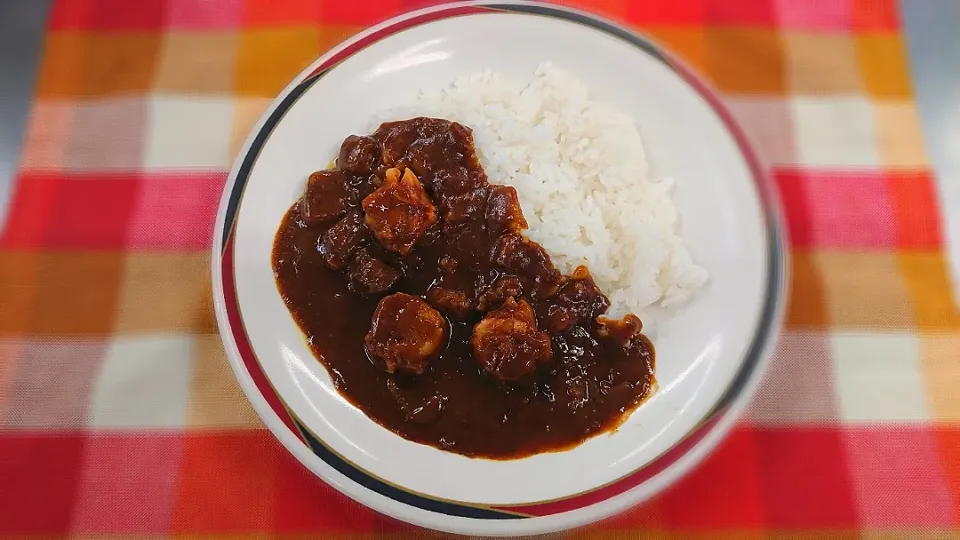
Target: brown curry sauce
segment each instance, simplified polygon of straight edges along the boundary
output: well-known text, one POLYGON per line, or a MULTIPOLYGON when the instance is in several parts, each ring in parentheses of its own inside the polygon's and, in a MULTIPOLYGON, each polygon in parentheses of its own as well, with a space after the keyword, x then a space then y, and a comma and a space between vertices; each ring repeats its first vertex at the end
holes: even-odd
POLYGON ((569 448, 598 433, 615 428, 651 391, 654 384, 654 351, 635 316, 609 321, 601 316, 610 304, 582 266, 571 276, 562 276, 541 247, 519 234, 526 225, 512 188, 490 184, 476 157, 471 130, 459 124, 440 119, 419 118, 383 124, 371 137, 348 137, 341 148, 336 170, 313 173, 304 196, 288 210, 274 240, 273 265, 279 291, 316 355, 326 367, 338 391, 372 419, 406 439, 469 456, 506 459, 569 448), (424 360, 388 365, 377 351, 394 346, 397 339, 420 339, 420 334, 388 327, 401 319, 380 317, 381 330, 396 335, 371 347, 371 322, 380 301, 389 296, 394 303, 423 306, 434 338, 443 343, 424 360), (528 342, 485 340, 479 322, 512 316, 527 317, 528 342), (503 363, 504 349, 519 344, 527 348, 503 363), (416 177, 397 179, 409 169, 416 177))

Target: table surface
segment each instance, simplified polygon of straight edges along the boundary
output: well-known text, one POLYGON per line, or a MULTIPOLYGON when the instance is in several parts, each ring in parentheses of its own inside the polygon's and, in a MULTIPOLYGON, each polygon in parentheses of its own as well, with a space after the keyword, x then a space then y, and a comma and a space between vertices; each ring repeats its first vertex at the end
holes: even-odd
MULTIPOLYGON (((144 32, 174 59, 162 65, 146 48, 116 46, 134 42, 124 24, 143 24, 154 15, 125 0, 60 0, 46 38, 47 0, 0 0, 0 438, 0 539, 55 533, 134 535, 174 532, 194 534, 305 532, 413 534, 338 495, 306 473, 265 432, 229 373, 210 312, 209 227, 236 142, 298 65, 272 68, 271 35, 290 38, 284 47, 313 59, 323 37, 324 48, 363 25, 342 25, 343 13, 293 13, 304 6, 344 6, 336 0, 154 0, 153 5, 177 6, 180 25, 203 5, 207 27, 144 32), (276 33, 225 15, 224 6, 240 6, 269 21, 285 10, 293 22, 276 33), (240 93, 229 70, 206 70, 229 62, 244 67, 240 93), (47 306, 50 297, 67 298, 67 310, 47 306), (96 5, 99 28, 81 12, 96 5), (37 77, 43 40, 50 48, 37 77), (159 112, 146 119, 147 104, 159 112)), ((666 8, 632 17, 665 17, 649 29, 702 56, 700 63, 772 155, 793 239, 793 293, 782 338, 765 384, 739 426, 714 456, 676 488, 596 531, 599 536, 695 531, 701 538, 782 537, 957 537, 960 514, 960 311, 951 305, 943 254, 951 250, 955 277, 960 255, 960 0, 768 0, 790 22, 764 20, 754 0, 682 0, 692 18, 706 4, 732 19, 716 28, 697 20, 678 30, 666 8)), ((628 12, 641 3, 582 0, 628 12)), ((399 9, 401 0, 379 0, 379 5, 399 9)))

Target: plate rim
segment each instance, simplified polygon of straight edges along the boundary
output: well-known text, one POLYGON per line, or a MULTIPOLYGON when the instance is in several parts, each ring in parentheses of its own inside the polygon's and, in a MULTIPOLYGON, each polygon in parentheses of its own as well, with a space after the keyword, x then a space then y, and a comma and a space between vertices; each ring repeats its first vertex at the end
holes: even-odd
POLYGON ((531 534, 551 532, 596 521, 645 500, 687 472, 722 440, 755 390, 769 362, 772 345, 783 319, 787 267, 786 232, 782 224, 782 210, 775 186, 750 141, 721 100, 718 93, 673 54, 649 38, 595 14, 563 6, 519 0, 469 0, 433 6, 401 14, 366 29, 337 45, 302 71, 269 105, 246 139, 230 171, 220 199, 213 238, 211 262, 216 317, 229 362, 244 393, 272 434, 307 468, 336 489, 360 503, 386 515, 424 527, 464 534, 531 534), (395 486, 354 465, 315 436, 295 416, 270 383, 246 339, 233 287, 232 249, 233 233, 245 184, 261 147, 284 114, 308 88, 340 63, 367 46, 404 29, 448 18, 487 13, 552 16, 588 26, 627 41, 666 65, 705 99, 733 138, 754 179, 766 229, 767 292, 752 342, 733 381, 712 409, 694 429, 664 452, 643 466, 607 484, 562 498, 515 505, 485 505, 441 499, 395 486), (428 505, 408 503, 403 494, 426 499, 428 505), (379 483, 399 492, 387 495, 379 483), (579 506, 569 506, 568 501, 585 498, 579 506), (650 482, 658 484, 644 492, 639 489, 650 482), (448 505, 461 508, 452 514, 448 505), (632 478, 636 481, 627 486, 621 485, 632 478), (375 482, 364 482, 362 475, 375 482))

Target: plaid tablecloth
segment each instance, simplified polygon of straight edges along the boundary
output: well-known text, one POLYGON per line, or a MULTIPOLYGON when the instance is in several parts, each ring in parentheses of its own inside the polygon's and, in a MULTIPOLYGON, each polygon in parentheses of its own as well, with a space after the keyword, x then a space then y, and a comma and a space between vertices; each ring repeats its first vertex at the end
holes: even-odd
MULTIPOLYGON (((208 256, 216 204, 232 158, 255 119, 290 78, 329 47, 371 23, 414 6, 397 0, 59 0, 52 11, 20 168, 0 238, 0 536, 7 538, 64 537, 355 537, 427 535, 362 508, 314 478, 275 442, 244 399, 227 365, 213 320, 208 256)), ((960 496, 960 317, 952 301, 942 248, 938 203, 920 131, 895 0, 598 0, 579 5, 626 21, 682 54, 720 89, 771 166, 783 194, 792 240, 792 290, 786 325, 771 372, 741 425, 705 464, 667 493, 611 521, 574 533, 570 537, 827 538, 957 537, 960 496)))

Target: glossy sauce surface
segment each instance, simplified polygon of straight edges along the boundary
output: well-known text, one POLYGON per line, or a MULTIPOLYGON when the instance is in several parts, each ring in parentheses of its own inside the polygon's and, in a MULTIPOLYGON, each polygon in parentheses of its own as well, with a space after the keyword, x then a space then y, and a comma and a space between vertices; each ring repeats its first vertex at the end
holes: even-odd
POLYGON ((572 447, 594 434, 613 428, 650 393, 654 383, 654 353, 635 316, 619 321, 598 320, 609 304, 583 268, 563 277, 540 247, 521 235, 525 224, 511 189, 489 183, 476 158, 469 128, 440 119, 419 118, 385 124, 369 137, 348 137, 338 158, 338 170, 315 173, 304 197, 290 208, 276 234, 273 261, 279 291, 319 360, 326 366, 339 392, 378 423, 407 439, 470 456, 505 459, 572 447), (443 346, 423 366, 390 372, 364 348, 378 302, 399 292, 424 300, 443 314, 443 346), (409 251, 409 226, 401 244, 385 248, 376 224, 371 228, 363 208, 374 208, 369 195, 381 188, 389 168, 412 171, 436 208, 437 219, 418 218, 423 227, 409 251), (481 320, 526 303, 533 309, 537 334, 549 338, 549 354, 527 364, 482 363, 471 341, 481 320))

